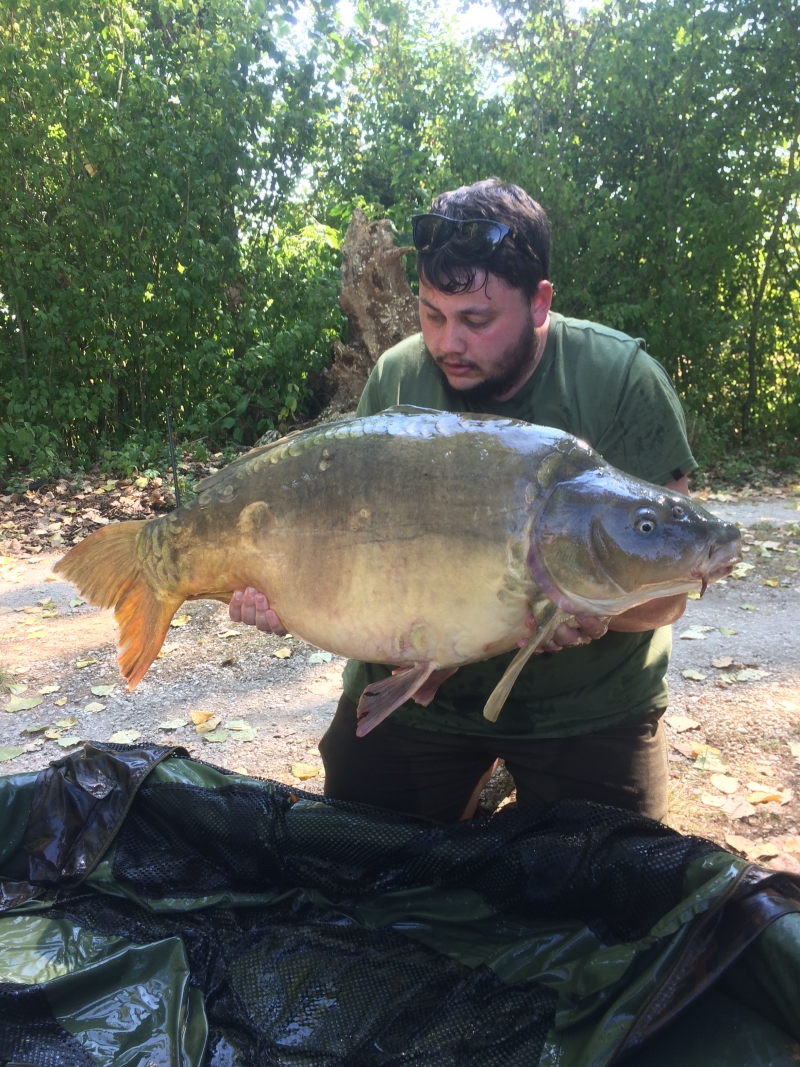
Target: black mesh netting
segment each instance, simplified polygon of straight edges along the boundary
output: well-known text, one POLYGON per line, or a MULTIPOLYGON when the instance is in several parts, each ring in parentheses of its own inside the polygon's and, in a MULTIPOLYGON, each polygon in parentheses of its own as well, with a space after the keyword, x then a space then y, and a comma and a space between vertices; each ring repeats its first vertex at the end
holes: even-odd
POLYGON ((704 839, 683 836, 658 823, 622 810, 583 802, 561 802, 540 816, 518 811, 442 828, 359 805, 308 796, 314 806, 292 809, 299 795, 276 784, 233 784, 214 789, 181 784, 144 785, 123 827, 114 864, 115 875, 131 882, 140 894, 155 898, 169 893, 197 895, 228 890, 252 893, 301 887, 318 889, 335 900, 427 886, 443 889, 472 888, 495 909, 540 917, 582 919, 606 942, 638 939, 681 899, 684 872, 691 861, 718 848, 704 839))
POLYGON ((85 1053, 79 1043, 52 1017, 45 992, 40 988, 0 983, 0 1066, 26 1067, 30 1064, 36 1067, 97 1067, 96 1062, 85 1053))
MULTIPOLYGON (((446 828, 363 806, 306 795, 274 783, 230 781, 215 788, 145 780, 121 825, 113 866, 114 877, 150 900, 169 897, 199 898, 210 893, 281 894, 272 903, 209 907, 157 913, 128 900, 80 888, 63 888, 49 913, 101 934, 123 936, 141 945, 178 935, 185 946, 193 985, 202 991, 211 1034, 206 1067, 519 1067, 537 1063, 555 1012, 555 993, 532 980, 506 985, 487 967, 468 967, 388 927, 367 930, 334 906, 418 889, 473 890, 501 916, 585 921, 605 943, 638 938, 681 900, 684 875, 690 861, 717 849, 712 843, 682 836, 657 823, 620 810, 580 802, 564 802, 537 816, 518 810, 446 828), (297 889, 321 892, 331 907, 311 903, 297 889)), ((92 835, 79 835, 66 843, 76 856, 92 835)), ((43 802, 40 840, 52 840, 43 802)), ((52 1064, 80 1067, 81 1061, 62 1057, 52 1064)))
POLYGON ((421 1067, 525 1067, 538 1062, 545 1036, 553 1021, 556 994, 532 980, 506 986, 485 966, 473 970, 388 929, 367 930, 340 914, 294 898, 268 907, 211 908, 196 912, 155 915, 131 902, 73 890, 51 912, 98 933, 120 935, 142 944, 178 935, 185 945, 193 983, 202 990, 211 1034, 208 1063, 241 1067, 421 1067))

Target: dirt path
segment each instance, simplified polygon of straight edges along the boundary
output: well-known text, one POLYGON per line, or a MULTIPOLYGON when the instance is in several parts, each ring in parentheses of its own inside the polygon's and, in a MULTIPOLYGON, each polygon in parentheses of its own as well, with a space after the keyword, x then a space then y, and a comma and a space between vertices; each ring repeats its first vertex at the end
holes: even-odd
MULTIPOLYGON (((109 613, 77 602, 73 588, 49 573, 63 549, 57 544, 26 556, 25 547, 35 535, 52 540, 62 509, 43 506, 26 541, 0 541, 0 755, 5 774, 41 768, 85 739, 107 740, 119 734, 184 746, 194 757, 321 792, 324 784, 317 745, 340 695, 343 662, 292 638, 266 637, 247 627, 230 625, 225 607, 201 602, 184 605, 160 657, 133 694, 126 694, 116 667, 113 623, 109 613), (215 730, 198 734, 192 713, 220 718, 215 730)), ((670 744, 671 824, 682 831, 703 834, 772 864, 800 872, 800 668, 797 653, 800 625, 800 491, 779 496, 707 499, 708 508, 744 526, 746 575, 711 587, 702 601, 690 601, 686 615, 675 627, 675 648, 669 676, 672 698, 667 720, 670 744), (684 678, 685 670, 704 677, 684 678)), ((18 516, 20 501, 5 503, 8 514, 18 516)))

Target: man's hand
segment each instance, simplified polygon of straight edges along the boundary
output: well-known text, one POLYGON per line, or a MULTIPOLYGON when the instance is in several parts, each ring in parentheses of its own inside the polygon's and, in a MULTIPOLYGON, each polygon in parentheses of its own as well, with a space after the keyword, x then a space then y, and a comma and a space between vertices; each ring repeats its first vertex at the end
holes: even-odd
MULTIPOLYGON (((536 649, 536 654, 557 652, 565 648, 576 647, 587 644, 605 635, 609 627, 610 616, 576 615, 573 623, 561 623, 548 642, 536 649)), ((535 632, 536 626, 536 619, 530 614, 525 621, 531 632, 535 632)), ((523 647, 528 639, 523 639, 518 642, 519 647, 523 647)))
POLYGON ((284 636, 287 632, 278 616, 270 607, 266 596, 251 586, 244 590, 234 590, 229 606, 229 615, 232 621, 249 625, 254 625, 261 631, 284 636))

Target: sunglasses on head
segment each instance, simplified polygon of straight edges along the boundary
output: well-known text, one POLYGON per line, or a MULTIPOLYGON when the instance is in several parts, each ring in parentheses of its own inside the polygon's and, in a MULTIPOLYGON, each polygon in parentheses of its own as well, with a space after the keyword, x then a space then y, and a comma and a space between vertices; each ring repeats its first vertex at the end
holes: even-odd
POLYGON ((414 215, 411 220, 413 244, 417 251, 428 254, 435 253, 446 245, 453 254, 471 261, 486 260, 491 256, 507 235, 539 263, 539 258, 528 243, 503 223, 481 218, 462 220, 431 213, 414 215))

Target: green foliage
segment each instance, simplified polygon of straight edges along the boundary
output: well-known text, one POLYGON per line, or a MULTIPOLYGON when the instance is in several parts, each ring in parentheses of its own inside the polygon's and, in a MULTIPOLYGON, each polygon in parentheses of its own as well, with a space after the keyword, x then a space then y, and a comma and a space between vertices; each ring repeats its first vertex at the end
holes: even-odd
POLYGON ((325 103, 318 87, 316 38, 327 24, 322 9, 303 56, 286 43, 291 12, 230 0, 163 0, 110 5, 84 0, 39 5, 25 2, 5 9, 0 34, 0 467, 6 457, 36 473, 52 471, 60 454, 87 461, 106 445, 140 429, 156 433, 166 403, 183 432, 243 433, 242 425, 285 419, 303 395, 308 370, 319 364, 341 321, 335 306, 337 236, 303 218, 288 202, 315 134, 316 116, 325 103))
POLYGON ((556 308, 642 336, 671 373, 686 406, 695 448, 706 456, 771 440, 788 464, 800 433, 800 100, 800 21, 791 0, 698 5, 685 0, 609 0, 571 16, 563 4, 494 0, 500 28, 465 31, 463 9, 450 16, 419 0, 359 0, 351 27, 337 23, 332 0, 129 0, 113 6, 102 0, 0 6, 0 470, 46 475, 101 459, 117 472, 163 462, 165 405, 181 438, 219 450, 249 444, 266 429, 285 427, 306 408, 343 322, 336 303, 340 242, 354 206, 393 220, 403 243, 409 241, 409 218, 438 192, 494 173, 524 186, 547 207, 553 225, 556 308))

